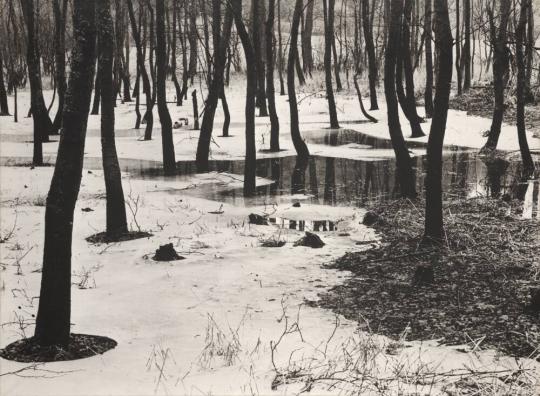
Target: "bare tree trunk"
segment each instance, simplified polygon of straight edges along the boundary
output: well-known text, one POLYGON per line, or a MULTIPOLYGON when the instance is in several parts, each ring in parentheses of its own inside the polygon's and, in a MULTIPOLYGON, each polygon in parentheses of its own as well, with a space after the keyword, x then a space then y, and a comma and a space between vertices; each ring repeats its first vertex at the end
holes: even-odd
POLYGON ((160 117, 164 171, 165 175, 171 175, 175 174, 176 166, 174 146, 172 132, 172 122, 167 105, 166 94, 167 64, 166 44, 165 23, 165 11, 164 0, 156 0, 156 45, 157 81, 157 101, 159 117, 160 117))
POLYGON ((269 0, 268 15, 266 26, 266 59, 267 63, 266 78, 266 83, 268 103, 271 124, 270 139, 270 151, 276 152, 280 150, 279 137, 280 128, 278 115, 277 113, 275 99, 274 74, 274 26, 275 4, 275 0, 269 0))
POLYGON ((330 18, 331 13, 333 15, 334 8, 333 8, 335 0, 323 0, 324 25, 325 27, 325 42, 324 61, 325 75, 326 91, 329 108, 330 120, 330 128, 339 128, 339 125, 332 83, 332 67, 331 62, 332 54, 333 28, 333 17, 330 18))
POLYGON ((377 94, 376 90, 378 83, 378 77, 377 64, 373 39, 373 28, 370 24, 369 13, 369 0, 361 0, 362 4, 362 12, 363 28, 366 50, 368 58, 368 64, 369 70, 368 74, 371 106, 369 110, 378 110, 377 94))
POLYGON ((432 49, 431 40, 432 42, 432 0, 425 0, 424 32, 425 48, 426 81, 424 96, 426 118, 431 118, 433 114, 433 72, 432 49))
POLYGON ((315 0, 307 0, 305 19, 302 32, 302 47, 303 69, 304 73, 306 73, 310 76, 312 76, 314 66, 313 55, 312 40, 313 28, 314 8, 315 0))
POLYGON ((10 116, 7 98, 7 93, 5 87, 4 81, 3 64, 2 54, 0 50, 0 116, 10 116))
POLYGON ((262 0, 252 0, 251 6, 252 8, 252 25, 253 43, 255 54, 255 59, 257 63, 256 67, 257 71, 257 93, 256 104, 259 109, 259 117, 268 117, 268 111, 266 102, 265 81, 265 70, 264 55, 262 41, 265 36, 260 34, 264 31, 264 5, 262 0))
POLYGON ((299 128, 299 122, 298 109, 295 88, 295 61, 298 56, 297 52, 298 50, 297 42, 298 38, 298 33, 303 4, 303 0, 296 0, 291 28, 290 39, 287 74, 287 82, 290 113, 291 137, 298 157, 307 159, 309 156, 309 151, 304 141, 301 136, 299 128))
POLYGON ((517 102, 516 115, 518 138, 523 165, 525 177, 530 177, 534 171, 534 165, 527 140, 526 132, 525 117, 526 87, 527 83, 526 68, 523 46, 526 45, 526 28, 528 17, 528 10, 532 7, 531 0, 522 0, 520 11, 519 20, 515 33, 516 45, 517 86, 516 91, 517 102))
POLYGON ((457 96, 461 95, 462 91, 462 84, 461 61, 461 47, 460 28, 461 30, 460 21, 460 0, 456 0, 456 31, 455 40, 456 50, 455 48, 456 54, 455 65, 457 77, 457 96))
POLYGON ((185 3, 186 12, 189 16, 189 31, 188 38, 190 50, 188 74, 192 85, 195 75, 197 74, 198 52, 198 35, 196 22, 197 14, 197 5, 195 0, 185 3), (189 12, 187 8, 190 4, 189 12))
POLYGON ((173 2, 172 24, 171 57, 171 67, 172 81, 175 87, 176 97, 176 102, 177 106, 182 106, 182 93, 180 85, 176 74, 177 70, 176 50, 177 44, 177 24, 178 4, 178 0, 172 0, 173 2))
POLYGON ((389 132, 396 158, 396 164, 397 168, 396 181, 399 185, 402 197, 416 198, 415 179, 412 167, 412 162, 403 136, 399 119, 399 113, 396 91, 395 75, 397 60, 397 55, 400 50, 400 37, 401 23, 399 22, 403 13, 403 3, 399 1, 391 2, 389 13, 390 13, 388 38, 385 54, 385 64, 384 68, 385 72, 384 84, 387 107, 389 132))
POLYGON ((56 85, 58 93, 58 108, 53 123, 53 131, 56 135, 61 127, 61 120, 64 102, 66 87, 66 80, 65 76, 66 72, 65 52, 65 32, 68 0, 62 0, 62 6, 60 6, 60 0, 54 0, 52 5, 53 9, 55 24, 55 76, 56 85))
POLYGON ((114 38, 113 23, 110 8, 110 0, 99 0, 97 4, 97 17, 99 44, 99 50, 98 67, 102 82, 101 97, 101 137, 102 159, 106 191, 106 231, 108 236, 115 238, 128 232, 127 224, 123 188, 122 190, 121 173, 115 143, 115 116, 114 112, 112 74, 113 70, 113 48, 114 38))
POLYGON ((464 71, 463 90, 466 91, 470 89, 471 85, 471 0, 462 0, 464 1, 463 5, 464 9, 463 15, 465 28, 464 35, 464 42, 462 58, 464 71))
POLYGON ((282 41, 281 18, 281 0, 277 0, 277 7, 278 13, 277 17, 278 23, 278 66, 280 85, 280 95, 283 96, 285 95, 285 91, 283 73, 284 64, 283 63, 283 46, 282 41))
POLYGON ((434 0, 435 30, 435 39, 437 55, 437 76, 434 113, 427 148, 427 173, 425 182, 426 194, 425 230, 424 243, 442 243, 444 236, 442 204, 442 152, 448 112, 452 77, 452 52, 453 42, 450 25, 447 0, 434 0))
POLYGON ((40 298, 36 321, 35 338, 43 346, 53 345, 67 346, 69 342, 70 330, 71 286, 71 260, 73 217, 76 202, 81 182, 87 122, 90 106, 92 86, 95 64, 95 38, 96 34, 95 23, 95 3, 84 0, 73 0, 73 37, 74 45, 71 58, 71 73, 65 101, 62 132, 59 145, 56 164, 46 204, 45 221, 45 239, 40 298))
POLYGON ((505 91, 504 77, 507 72, 508 59, 506 42, 507 40, 507 27, 509 19, 511 0, 500 0, 500 6, 499 13, 500 19, 497 34, 492 34, 495 32, 493 10, 488 9, 490 21, 494 49, 493 60, 493 80, 495 103, 493 114, 492 122, 488 136, 488 139, 481 151, 491 151, 496 149, 500 135, 502 123, 504 115, 504 89, 505 91))
MULTIPOLYGON (((257 63, 253 44, 242 19, 242 0, 231 0, 230 3, 233 8, 233 12, 236 29, 242 43, 244 50, 247 68, 247 78, 246 101, 245 111, 246 123, 245 129, 246 149, 244 171, 243 196, 251 196, 255 194, 256 190, 256 158, 255 135, 255 114, 257 86, 257 63)), ((254 15, 251 20, 255 20, 254 15)))
POLYGON ((342 87, 340 75, 340 65, 337 53, 335 35, 334 29, 335 11, 335 0, 323 0, 323 4, 328 1, 327 13, 325 14, 327 19, 328 25, 331 28, 324 35, 328 34, 330 39, 334 65, 334 70, 336 81, 336 91, 338 92, 342 91, 342 87))
POLYGON ((151 140, 153 125, 153 102, 149 78, 145 64, 145 57, 143 53, 143 47, 141 41, 140 30, 138 29, 132 4, 132 0, 127 0, 128 11, 131 24, 131 28, 136 47, 137 55, 137 63, 139 72, 142 79, 143 88, 146 98, 146 111, 144 118, 146 125, 144 140, 151 140))

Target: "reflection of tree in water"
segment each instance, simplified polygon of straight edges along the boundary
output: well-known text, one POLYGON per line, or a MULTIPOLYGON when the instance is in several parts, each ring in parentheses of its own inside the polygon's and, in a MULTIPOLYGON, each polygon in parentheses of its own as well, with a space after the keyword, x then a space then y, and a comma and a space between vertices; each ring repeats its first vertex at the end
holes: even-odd
POLYGON ((482 162, 483 162, 487 170, 487 174, 485 180, 486 189, 487 195, 494 198, 498 198, 501 194, 502 186, 502 180, 509 166, 509 162, 504 159, 500 158, 488 158, 482 158, 482 162))
POLYGON ((294 168, 292 173, 291 182, 291 194, 304 194, 306 191, 305 183, 306 184, 305 178, 305 174, 309 161, 309 157, 298 156, 296 159, 294 168))

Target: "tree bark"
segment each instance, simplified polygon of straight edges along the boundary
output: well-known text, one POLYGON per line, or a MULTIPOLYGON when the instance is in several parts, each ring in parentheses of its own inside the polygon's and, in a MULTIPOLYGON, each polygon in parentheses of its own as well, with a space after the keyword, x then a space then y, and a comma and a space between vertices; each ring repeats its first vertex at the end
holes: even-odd
POLYGON ((371 106, 369 110, 378 110, 377 94, 376 90, 378 83, 378 78, 377 63, 373 38, 373 27, 370 25, 369 0, 361 0, 362 4, 362 20, 365 43, 369 69, 368 74, 371 106))
POLYGON ((127 233, 127 225, 124 195, 122 187, 120 166, 118 160, 115 142, 115 121, 112 78, 113 68, 113 45, 114 41, 113 24, 110 8, 110 0, 98 0, 97 5, 97 17, 99 44, 98 68, 103 85, 101 91, 101 137, 102 159, 106 191, 106 231, 108 236, 115 237, 127 233))
POLYGON ((471 22, 471 0, 463 0, 463 15, 465 28, 464 33, 464 41, 462 59, 464 74, 463 86, 463 90, 466 91, 470 89, 471 85, 471 22))
POLYGON ((260 33, 264 31, 264 7, 263 0, 252 0, 251 6, 252 8, 252 30, 255 59, 257 63, 256 67, 257 71, 257 91, 256 104, 259 109, 259 117, 268 117, 268 110, 266 100, 265 83, 265 70, 264 55, 262 41, 265 37, 260 33))
POLYGON ((141 41, 140 30, 138 29, 133 7, 132 0, 127 0, 128 12, 131 25, 132 34, 135 42, 137 54, 137 63, 139 72, 142 80, 143 88, 146 98, 146 111, 144 117, 146 124, 144 140, 151 140, 152 136, 153 122, 153 102, 152 95, 148 73, 145 64, 145 57, 143 53, 143 47, 141 41))
POLYGON ((390 4, 390 15, 388 37, 388 41, 386 46, 384 72, 385 76, 384 83, 385 94, 387 105, 388 122, 389 132, 396 158, 396 164, 397 168, 396 177, 396 184, 399 184, 400 190, 402 197, 416 198, 415 179, 412 167, 412 161, 407 148, 400 125, 398 103, 396 95, 395 75, 397 60, 397 54, 400 49, 400 35, 401 23, 399 22, 403 13, 403 5, 401 1, 395 1, 390 4))
POLYGON ((176 168, 175 154, 172 131, 172 122, 167 105, 166 96, 167 62, 165 24, 165 9, 164 0, 156 0, 156 52, 157 74, 156 78, 157 82, 157 103, 160 120, 161 129, 164 175, 171 175, 175 174, 176 168))
POLYGON ((329 108, 330 122, 330 128, 339 128, 339 124, 332 84, 332 57, 333 25, 334 17, 330 18, 330 14, 333 14, 335 0, 323 0, 324 25, 325 29, 325 42, 324 59, 325 77, 326 91, 329 108))
POLYGON ((303 4, 303 0, 296 0, 291 27, 287 74, 287 83, 289 102, 290 114, 291 136, 298 158, 303 158, 307 159, 309 156, 309 151, 304 141, 301 136, 299 128, 299 123, 298 108, 295 87, 295 60, 298 56, 297 52, 298 50, 297 44, 299 27, 303 4))
MULTIPOLYGON (((257 63, 253 44, 242 19, 242 0, 231 0, 230 3, 233 8, 233 13, 236 29, 242 43, 244 50, 247 68, 246 104, 245 109, 246 124, 245 128, 246 150, 244 170, 244 175, 243 192, 244 196, 251 196, 255 194, 256 190, 256 158, 255 135, 255 114, 257 87, 257 63)), ((254 19, 252 14, 252 21, 254 19)))
POLYGON ((266 60, 267 64, 266 77, 266 85, 268 102, 268 106, 271 124, 270 139, 270 151, 277 152, 280 150, 279 137, 280 128, 278 114, 277 114, 275 98, 274 75, 274 27, 275 5, 275 0, 269 0, 268 17, 266 24, 266 60))
POLYGON ((0 116, 10 116, 7 98, 7 93, 5 87, 4 81, 3 64, 2 54, 0 50, 0 116))
MULTIPOLYGON (((502 123, 504 115, 504 89, 505 91, 504 77, 507 72, 508 59, 506 42, 507 40, 507 28, 510 12, 511 0, 500 0, 500 7, 499 11, 500 19, 497 34, 492 34, 493 46, 493 81, 495 104, 492 118, 492 122, 488 136, 488 139, 481 151, 491 151, 496 149, 500 135, 502 123)), ((493 20, 492 10, 489 10, 491 20, 493 20)), ((496 28, 492 27, 492 31, 496 28)))
POLYGON ((425 182, 426 196, 425 228, 424 241, 428 243, 442 243, 444 236, 442 205, 442 167, 443 163, 442 156, 443 145, 446 126, 452 77, 452 52, 453 42, 449 17, 447 0, 434 0, 435 30, 435 40, 437 55, 437 76, 434 113, 430 131, 427 149, 427 173, 425 182))
POLYGON ((95 64, 95 38, 96 34, 95 21, 95 3, 84 0, 73 0, 73 37, 74 45, 71 58, 71 74, 66 94, 63 118, 63 125, 59 145, 56 164, 46 204, 45 221, 45 239, 40 298, 36 321, 35 338, 42 345, 46 346, 50 345, 67 346, 69 342, 71 297, 71 260, 73 217, 76 202, 81 182, 87 122, 90 106, 92 86, 95 64))
POLYGON ((310 76, 312 76, 314 65, 313 55, 312 40, 313 29, 314 9, 315 0, 307 0, 306 10, 304 23, 302 33, 302 47, 303 69, 304 73, 306 73, 310 76))
POLYGON ((517 85, 516 90, 516 97, 517 101, 516 112, 516 118, 518 138, 524 171, 524 175, 527 179, 534 173, 534 163, 530 151, 526 135, 525 114, 526 93, 527 79, 525 58, 523 48, 525 44, 526 28, 528 17, 528 10, 532 7, 531 0, 522 0, 520 11, 519 21, 515 31, 516 47, 517 85))
POLYGON ((66 80, 65 76, 66 72, 65 51, 65 32, 68 0, 62 0, 62 7, 60 4, 60 0, 53 0, 53 9, 55 24, 55 36, 54 40, 55 44, 55 75, 56 87, 58 94, 58 108, 53 123, 53 131, 56 135, 61 127, 61 118, 63 109, 66 87, 66 80))
POLYGON ((425 0, 424 30, 425 48, 426 81, 424 94, 425 112, 427 118, 432 118, 433 114, 433 71, 432 48, 432 8, 432 0, 425 0))

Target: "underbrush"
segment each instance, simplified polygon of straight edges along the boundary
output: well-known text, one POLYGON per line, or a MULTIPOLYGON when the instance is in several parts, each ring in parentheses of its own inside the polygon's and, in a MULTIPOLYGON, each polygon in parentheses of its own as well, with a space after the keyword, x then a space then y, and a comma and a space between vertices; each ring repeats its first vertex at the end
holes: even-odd
POLYGON ((529 308, 531 291, 540 287, 540 222, 536 219, 522 219, 515 214, 519 211, 518 203, 483 198, 479 199, 445 201, 444 207, 446 238, 443 246, 427 248, 421 246, 424 223, 422 203, 406 200, 394 201, 371 209, 379 215, 373 227, 382 235, 381 244, 375 249, 347 254, 333 263, 330 267, 351 271, 353 275, 348 281, 321 295, 321 300, 314 304, 329 308, 353 320, 361 319, 371 331, 396 338, 407 332, 407 340, 438 340, 442 344, 458 345, 467 344, 473 350, 495 348, 507 354, 540 360, 540 314, 529 308), (419 268, 433 268, 432 282, 418 284, 415 280, 419 268))

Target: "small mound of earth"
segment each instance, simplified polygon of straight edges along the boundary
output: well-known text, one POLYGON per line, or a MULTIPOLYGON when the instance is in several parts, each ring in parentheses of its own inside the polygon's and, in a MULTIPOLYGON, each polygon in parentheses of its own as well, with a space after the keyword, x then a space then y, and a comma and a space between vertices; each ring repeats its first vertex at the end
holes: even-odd
POLYGON ((294 243, 294 246, 304 246, 314 248, 322 248, 325 244, 317 234, 305 231, 305 236, 300 239, 294 243))
POLYGON ((182 256, 178 255, 178 254, 174 248, 172 243, 162 245, 156 250, 155 255, 151 258, 155 261, 170 261, 181 260, 186 259, 182 256))
POLYGON ((43 362, 66 361, 81 359, 90 357, 102 354, 116 347, 118 343, 110 338, 101 336, 71 333, 68 346, 64 348, 59 346, 43 346, 39 345, 34 337, 24 339, 13 342, 0 351, 0 357, 9 360, 26 363, 35 362, 43 362))
POLYGON ((117 235, 110 235, 106 232, 102 232, 94 234, 86 238, 87 242, 95 244, 108 243, 121 242, 134 240, 138 239, 147 238, 153 236, 151 233, 142 231, 129 231, 131 232, 124 233, 117 235))

